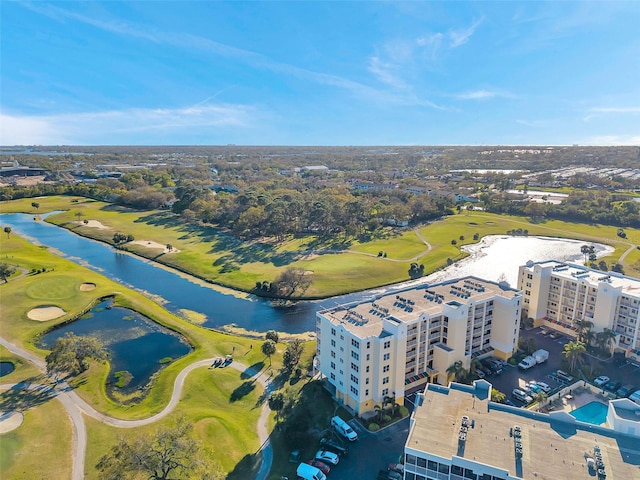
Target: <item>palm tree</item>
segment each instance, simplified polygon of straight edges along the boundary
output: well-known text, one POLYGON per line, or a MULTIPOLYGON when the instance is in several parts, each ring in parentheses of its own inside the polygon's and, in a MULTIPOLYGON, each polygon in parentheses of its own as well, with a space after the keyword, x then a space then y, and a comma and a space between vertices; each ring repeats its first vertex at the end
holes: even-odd
POLYGON ((36 202, 32 202, 31 205, 34 209, 38 210, 40 205, 36 202))
POLYGON ((587 257, 589 253, 589 246, 585 244, 581 246, 581 252, 584 256, 584 262, 586 265, 587 261, 587 257))
POLYGON ((588 320, 578 320, 574 322, 578 328, 577 335, 578 333, 578 339, 580 342, 584 342, 584 336, 586 332, 590 331, 593 327, 594 326, 593 322, 592 322, 588 320))
POLYGON ((592 345, 597 336, 596 332, 593 332, 595 331, 589 329, 585 332, 584 332, 582 340, 587 345, 592 345))
POLYGON ((374 410, 376 414, 376 419, 378 423, 381 423, 382 421, 383 414, 384 410, 383 409, 380 405, 376 404, 374 406, 374 410))
POLYGON ((506 399, 506 395, 502 392, 494 388, 492 388, 491 393, 491 401, 498 403, 502 403, 506 399))
POLYGON ((611 350, 611 341, 615 339, 617 336, 616 332, 606 327, 603 331, 596 334, 596 343, 600 349, 605 350, 608 346, 611 350))
POLYGON ((13 229, 9 226, 5 226, 4 228, 4 232, 7 234, 8 238, 10 238, 10 234, 12 230, 13 229))
POLYGON ((271 367, 271 355, 273 355, 276 351, 276 345, 274 341, 272 340, 267 340, 262 344, 261 349, 262 353, 269 358, 270 365, 271 367))
POLYGON ((458 360, 448 367, 446 371, 447 375, 447 384, 453 379, 458 382, 462 382, 468 375, 468 371, 464 367, 462 361, 458 360))
POLYGON ((583 364, 584 360, 584 355, 586 351, 586 347, 582 342, 578 341, 571 341, 564 345, 564 349, 563 354, 568 362, 570 372, 573 373, 577 370, 577 368, 583 364))
POLYGON ((543 391, 538 391, 534 396, 534 400, 538 402, 538 408, 542 407, 544 405, 545 401, 548 397, 548 395, 543 391))

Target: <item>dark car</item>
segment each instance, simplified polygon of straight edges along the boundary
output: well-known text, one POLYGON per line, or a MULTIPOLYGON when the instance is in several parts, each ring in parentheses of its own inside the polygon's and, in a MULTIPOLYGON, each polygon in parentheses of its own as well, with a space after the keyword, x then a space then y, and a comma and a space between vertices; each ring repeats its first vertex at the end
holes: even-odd
POLYGON ((308 464, 319 469, 320 470, 326 475, 330 472, 330 468, 328 465, 321 461, 316 459, 312 459, 312 460, 307 461, 308 464))
POLYGON ((621 383, 614 380, 610 380, 604 387, 604 389, 611 392, 615 392, 621 387, 621 383))
POLYGON ((326 438, 326 437, 319 440, 322 447, 341 456, 344 456, 348 454, 348 447, 337 440, 333 438, 326 438))
POLYGON ((624 385, 621 387, 616 391, 616 395, 621 398, 625 398, 635 391, 635 387, 633 385, 627 384, 628 385, 624 385))

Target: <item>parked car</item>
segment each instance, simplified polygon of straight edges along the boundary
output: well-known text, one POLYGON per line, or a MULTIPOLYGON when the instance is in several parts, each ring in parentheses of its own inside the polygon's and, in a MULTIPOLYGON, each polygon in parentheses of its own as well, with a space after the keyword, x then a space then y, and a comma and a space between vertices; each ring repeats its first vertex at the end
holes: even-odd
POLYGON ((536 381, 537 386, 541 388, 543 392, 547 393, 548 395, 552 390, 552 389, 549 385, 544 382, 538 381, 536 381))
POLYGON ((614 380, 610 380, 609 382, 604 385, 604 389, 610 392, 615 392, 621 387, 621 383, 614 380))
POLYGON ((605 375, 600 375, 602 376, 597 377, 593 382, 594 385, 600 387, 606 384, 610 381, 610 378, 609 377, 605 375))
POLYGON ((404 473, 404 464, 400 463, 390 463, 387 470, 399 473, 404 473))
POLYGON ((334 429, 342 436, 350 441, 357 441, 358 437, 357 433, 352 429, 348 423, 338 416, 334 416, 331 420, 331 424, 334 429))
POLYGON ((323 449, 331 451, 341 456, 344 456, 348 454, 348 447, 341 442, 333 438, 321 438, 320 443, 323 449))
POLYGON ((336 453, 326 450, 319 450, 315 455, 315 459, 323 462, 332 464, 333 465, 337 465, 339 462, 339 457, 336 453))
POLYGON ((634 392, 635 388, 634 386, 630 384, 626 384, 621 387, 616 391, 616 395, 621 398, 625 398, 629 396, 633 392, 634 392))
POLYGON ((476 376, 481 379, 484 379, 486 376, 485 372, 481 369, 480 368, 476 368, 475 373, 476 376))
POLYGON ((322 471, 325 475, 329 473, 330 472, 330 468, 328 465, 321 461, 316 459, 313 459, 306 462, 307 463, 312 466, 317 468, 322 471))
POLYGON ((533 398, 524 391, 521 389, 517 388, 512 390, 512 397, 517 400, 523 403, 528 404, 532 402, 533 402, 533 398))

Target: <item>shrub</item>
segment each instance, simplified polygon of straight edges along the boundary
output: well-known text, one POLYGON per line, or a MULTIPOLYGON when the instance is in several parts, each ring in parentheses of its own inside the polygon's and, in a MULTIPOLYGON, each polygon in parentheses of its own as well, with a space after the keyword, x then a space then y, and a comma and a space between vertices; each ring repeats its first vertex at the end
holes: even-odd
POLYGON ((408 408, 404 406, 400 406, 399 408, 399 412, 401 416, 401 417, 405 418, 404 417, 408 416, 409 412, 408 408))
POLYGON ((167 364, 172 362, 172 357, 165 357, 159 360, 160 365, 161 364, 167 364))
POLYGON ((370 430, 368 431, 374 432, 379 430, 380 428, 380 426, 376 423, 370 423, 368 429, 370 430))
POLYGON ((392 418, 390 415, 386 414, 384 415, 383 416, 383 423, 386 423, 384 424, 391 422, 392 418))

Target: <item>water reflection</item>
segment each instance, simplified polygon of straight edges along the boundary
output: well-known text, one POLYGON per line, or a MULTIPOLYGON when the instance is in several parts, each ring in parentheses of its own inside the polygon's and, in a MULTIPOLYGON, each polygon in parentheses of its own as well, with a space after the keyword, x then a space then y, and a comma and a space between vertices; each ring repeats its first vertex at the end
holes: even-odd
POLYGON ((48 348, 59 338, 70 332, 79 335, 91 335, 98 338, 105 346, 110 354, 111 370, 108 382, 115 384, 117 380, 115 376, 115 372, 128 371, 132 376, 131 380, 121 391, 126 392, 133 391, 146 385, 150 379, 164 364, 183 356, 190 351, 190 347, 177 335, 134 311, 119 307, 111 307, 109 299, 98 304, 86 315, 75 321, 54 329, 42 337, 41 343, 44 348, 48 348))

